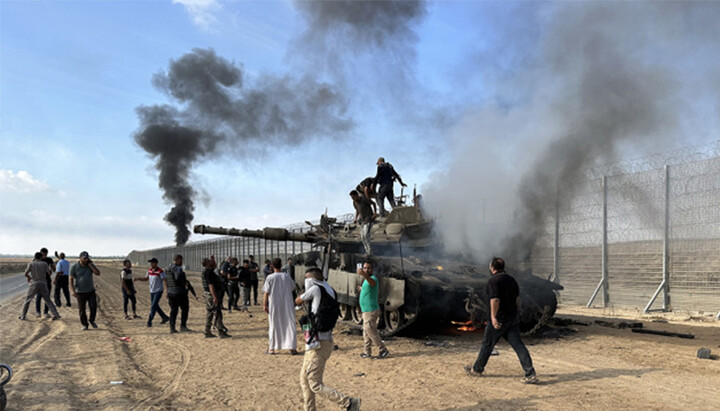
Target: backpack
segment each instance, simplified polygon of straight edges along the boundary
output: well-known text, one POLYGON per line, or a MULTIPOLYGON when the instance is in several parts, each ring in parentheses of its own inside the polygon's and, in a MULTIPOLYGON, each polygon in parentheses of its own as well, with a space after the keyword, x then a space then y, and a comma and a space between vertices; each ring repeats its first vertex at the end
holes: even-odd
MULTIPOLYGON (((318 308, 317 313, 313 314, 312 312, 309 314, 313 330, 317 332, 327 332, 332 330, 336 324, 340 314, 339 304, 334 298, 329 295, 324 286, 317 285, 320 289, 321 295, 320 304, 318 308)), ((337 295, 333 288, 333 292, 337 295)))

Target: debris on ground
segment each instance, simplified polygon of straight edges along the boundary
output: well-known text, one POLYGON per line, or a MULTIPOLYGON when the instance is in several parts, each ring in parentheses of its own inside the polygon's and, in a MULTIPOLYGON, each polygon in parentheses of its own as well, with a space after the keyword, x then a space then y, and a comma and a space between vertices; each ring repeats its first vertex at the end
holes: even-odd
POLYGON ((360 328, 351 327, 341 331, 341 334, 355 336, 359 336, 363 335, 363 330, 360 328))
POLYGON ((554 317, 550 319, 550 321, 554 326, 565 326, 576 325, 587 326, 592 325, 588 322, 578 321, 573 319, 554 317))
POLYGON ((663 331, 643 329, 632 329, 631 331, 633 332, 646 334, 650 334, 664 336, 676 337, 680 338, 693 339, 695 336, 692 334, 686 334, 678 333, 663 331))
POLYGON ((447 348, 448 346, 448 342, 444 341, 437 341, 431 340, 429 341, 425 341, 424 344, 425 346, 429 346, 443 348, 447 348))
POLYGON ((711 350, 708 348, 703 348, 705 347, 701 348, 697 351, 697 358, 702 359, 711 359, 711 350))
POLYGON ((643 327, 642 322, 627 322, 623 321, 618 323, 601 320, 595 320, 595 324, 605 327, 620 329, 624 329, 628 328, 633 329, 639 329, 643 327))
POLYGON ((366 375, 365 373, 359 372, 361 373, 357 373, 352 376, 354 377, 362 377, 366 375))

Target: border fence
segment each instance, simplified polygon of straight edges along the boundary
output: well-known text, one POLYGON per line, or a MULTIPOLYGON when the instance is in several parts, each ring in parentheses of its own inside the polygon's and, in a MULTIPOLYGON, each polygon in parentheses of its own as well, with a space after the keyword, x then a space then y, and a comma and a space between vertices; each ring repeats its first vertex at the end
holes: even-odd
MULTIPOLYGON (((591 171, 591 178, 568 198, 561 198, 555 214, 533 250, 530 263, 535 275, 553 279, 565 287, 559 294, 560 303, 575 305, 634 308, 646 312, 675 310, 716 314, 720 320, 720 158, 719 142, 714 151, 704 148, 699 156, 678 156, 662 165, 651 157, 642 168, 637 162, 625 167, 614 165, 591 171)), ((187 244, 183 246, 131 252, 128 258, 136 264, 145 262, 152 256, 169 263, 174 253, 183 254, 189 270, 200 271, 200 259, 213 254, 220 260, 229 255, 240 256, 254 255, 259 262, 276 257, 286 260, 288 256, 310 250, 311 244, 236 237, 221 237, 187 244)), ((309 229, 304 223, 284 227, 291 231, 300 232, 309 229)), ((339 217, 339 221, 352 219, 352 214, 339 217)))

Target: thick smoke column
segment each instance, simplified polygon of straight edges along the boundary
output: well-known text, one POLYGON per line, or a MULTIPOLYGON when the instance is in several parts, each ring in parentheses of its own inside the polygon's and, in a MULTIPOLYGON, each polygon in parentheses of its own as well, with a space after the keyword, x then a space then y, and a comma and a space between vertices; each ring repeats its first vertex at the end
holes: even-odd
POLYGON ((315 136, 323 136, 347 132, 354 124, 345 116, 346 102, 344 96, 328 85, 305 76, 300 79, 289 77, 262 76, 249 85, 244 84, 242 68, 219 56, 211 49, 193 49, 193 51, 170 63, 168 71, 156 74, 153 78, 153 85, 179 103, 182 108, 166 105, 142 106, 137 108, 140 126, 134 137, 136 142, 156 160, 155 166, 159 173, 159 186, 163 191, 163 198, 174 206, 164 219, 176 228, 176 244, 184 244, 189 239, 189 226, 193 218, 195 190, 189 181, 194 164, 211 156, 216 156, 232 150, 241 155, 248 144, 261 142, 265 144, 296 144, 315 136))
MULTIPOLYGON (((655 149, 678 136, 688 118, 698 119, 692 101, 708 101, 713 92, 707 89, 714 71, 706 66, 685 63, 705 61, 698 55, 693 55, 693 47, 704 47, 712 61, 717 60, 718 30, 713 18, 720 9, 717 3, 575 3, 551 5, 539 14, 543 26, 536 43, 521 51, 524 64, 497 92, 496 101, 513 101, 512 105, 498 108, 488 107, 470 114, 464 123, 476 124, 476 129, 459 129, 457 139, 462 146, 455 149, 456 161, 429 186, 426 199, 441 218, 439 226, 462 228, 464 241, 457 241, 457 232, 443 233, 455 250, 475 255, 500 253, 526 259, 557 205, 558 198, 571 198, 591 167, 616 160, 624 150, 631 149, 635 158, 649 148, 655 149), (481 193, 489 203, 503 201, 502 193, 517 190, 515 218, 496 237, 484 237, 471 222, 479 203, 473 202, 448 215, 438 201, 450 198, 458 184, 471 194, 481 193), (474 168, 467 165, 473 156, 482 166, 474 168), (450 176, 453 184, 443 188, 441 184, 450 176)), ((506 45, 512 48, 512 37, 506 45)))
POLYGON ((416 30, 427 14, 426 1, 367 1, 339 0, 335 1, 295 1, 295 7, 304 19, 306 28, 294 42, 288 57, 305 70, 312 70, 327 76, 354 96, 353 101, 362 101, 364 112, 370 106, 381 106, 385 116, 402 116, 401 123, 408 123, 407 117, 413 116, 421 121, 427 108, 427 99, 417 95, 422 88, 415 79, 416 47, 419 40, 416 30))
POLYGON ((305 15, 308 22, 308 30, 304 33, 303 41, 315 44, 323 42, 328 38, 334 41, 342 41, 346 46, 359 50, 371 47, 386 48, 405 47, 404 43, 417 41, 417 37, 411 27, 427 14, 425 1, 374 1, 352 0, 337 0, 335 1, 296 1, 297 8, 305 15))

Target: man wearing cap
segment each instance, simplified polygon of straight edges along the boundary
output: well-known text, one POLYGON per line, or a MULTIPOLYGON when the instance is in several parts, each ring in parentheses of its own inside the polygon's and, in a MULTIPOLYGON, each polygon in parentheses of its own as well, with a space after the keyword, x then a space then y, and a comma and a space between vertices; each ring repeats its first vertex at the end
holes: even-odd
POLYGON ((230 336, 227 332, 223 322, 221 306, 222 296, 222 279, 214 272, 217 265, 213 255, 209 258, 203 258, 201 264, 205 268, 201 275, 203 289, 206 302, 206 311, 205 338, 211 338, 215 337, 211 330, 213 325, 216 327, 221 338, 229 338, 230 336))
POLYGON ((81 321, 83 330, 88 330, 88 324, 94 328, 98 328, 95 322, 97 310, 97 301, 94 284, 93 275, 100 276, 100 270, 95 266, 91 260, 88 252, 84 251, 80 253, 79 261, 70 268, 70 287, 72 294, 78 301, 80 321, 81 321), (90 311, 90 316, 88 320, 86 312, 86 305, 89 305, 90 311))
POLYGON ((151 306, 147 324, 147 327, 152 327, 152 322, 156 313, 158 313, 162 319, 161 325, 169 322, 169 318, 162 309, 159 304, 164 290, 164 285, 163 280, 165 277, 165 273, 158 265, 158 260, 154 257, 149 260, 150 266, 144 278, 140 277, 134 278, 134 281, 148 281, 151 298, 151 306))
POLYGON ((386 163, 384 157, 379 157, 377 164, 377 172, 374 180, 375 186, 377 189, 377 200, 380 216, 385 216, 384 201, 387 198, 392 208, 396 207, 393 188, 394 181, 397 180, 404 188, 406 185, 390 163, 386 163))
POLYGON ((61 318, 55 306, 50 300, 46 276, 53 271, 44 260, 42 253, 38 252, 34 256, 34 260, 28 265, 25 271, 25 275, 30 286, 28 290, 26 298, 19 319, 24 320, 33 298, 37 296, 45 301, 50 310, 53 312, 53 320, 61 318))

